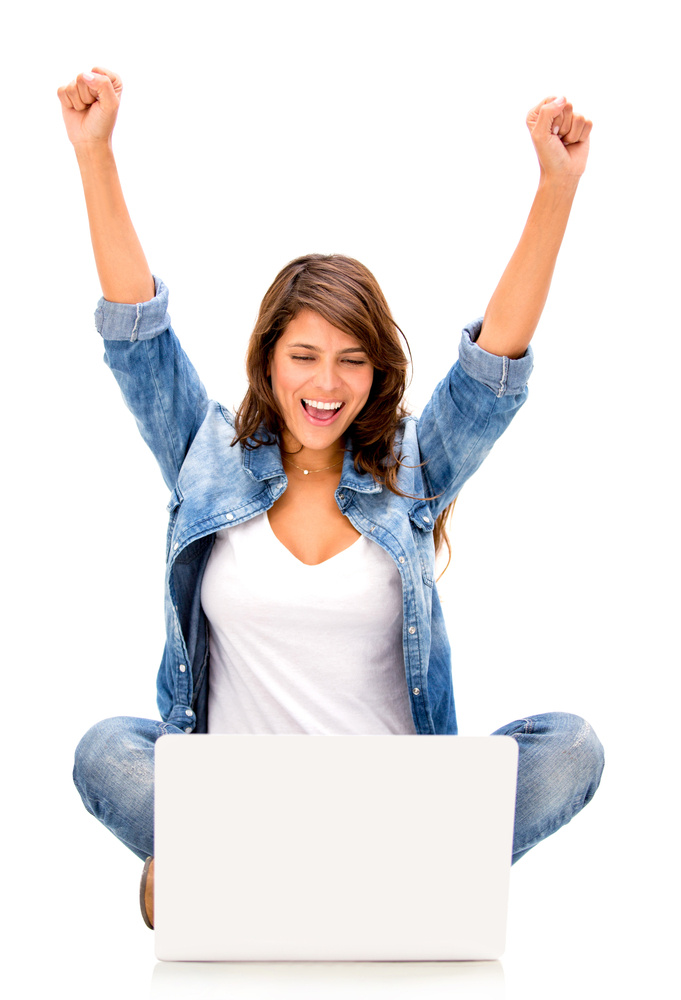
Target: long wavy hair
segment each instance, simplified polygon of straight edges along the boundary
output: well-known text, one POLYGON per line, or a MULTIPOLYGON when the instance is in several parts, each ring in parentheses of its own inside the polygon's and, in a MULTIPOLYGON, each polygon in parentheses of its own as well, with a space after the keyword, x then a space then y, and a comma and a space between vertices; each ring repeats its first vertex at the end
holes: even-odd
MULTIPOLYGON (((394 451, 395 434, 401 421, 408 413, 404 403, 408 366, 412 357, 406 337, 394 320, 384 296, 373 274, 358 261, 341 255, 310 254, 293 260, 281 270, 263 298, 256 323, 249 342, 246 361, 248 389, 236 415, 236 435, 232 444, 242 443, 247 448, 255 448, 267 443, 281 443, 284 425, 267 373, 271 351, 289 322, 305 309, 316 312, 335 327, 355 338, 366 353, 374 368, 373 382, 367 403, 347 431, 352 443, 356 470, 370 474, 394 494, 406 496, 396 485, 401 458, 394 451), (409 362, 400 342, 405 343, 409 362)), ((445 525, 454 503, 437 517, 433 528, 436 552, 445 544, 451 559, 451 548, 445 525)))

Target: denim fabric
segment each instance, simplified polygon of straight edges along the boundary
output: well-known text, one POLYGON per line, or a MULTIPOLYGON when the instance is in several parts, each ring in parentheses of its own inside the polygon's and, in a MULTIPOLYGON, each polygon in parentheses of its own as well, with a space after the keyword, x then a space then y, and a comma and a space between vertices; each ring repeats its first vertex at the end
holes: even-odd
MULTIPOLYGON (((161 719, 184 732, 207 732, 208 654, 207 623, 200 604, 201 579, 217 531, 240 523, 268 509, 286 489, 287 479, 276 443, 251 450, 232 445, 235 427, 231 413, 209 398, 172 329, 167 311, 168 289, 156 278, 156 297, 147 303, 128 305, 100 300, 96 314, 97 327, 105 342, 105 357, 170 490, 165 597, 166 646, 158 675, 157 696, 161 719)), ((405 496, 397 496, 354 468, 351 448, 346 453, 336 497, 338 507, 359 532, 375 540, 392 558, 401 576, 403 595, 403 642, 405 674, 417 734, 453 734, 457 731, 448 638, 434 579, 435 554, 432 534, 435 518, 456 497, 466 480, 475 472, 525 400, 533 353, 512 360, 487 353, 474 344, 482 326, 480 319, 464 329, 457 361, 437 387, 419 419, 407 418, 401 426, 394 446, 402 461, 397 484, 405 496)))
MULTIPOLYGON (((589 802, 598 787, 603 767, 603 749, 591 727, 579 717, 560 713, 549 713, 515 721, 492 735, 507 735, 516 739, 519 748, 517 794, 512 863, 516 862, 535 845, 567 823, 589 802)), ((163 722, 132 718, 118 717, 100 722, 89 730, 77 747, 74 779, 87 810, 98 819, 141 859, 154 854, 154 748, 156 739, 167 733, 182 734, 182 730, 163 722)))

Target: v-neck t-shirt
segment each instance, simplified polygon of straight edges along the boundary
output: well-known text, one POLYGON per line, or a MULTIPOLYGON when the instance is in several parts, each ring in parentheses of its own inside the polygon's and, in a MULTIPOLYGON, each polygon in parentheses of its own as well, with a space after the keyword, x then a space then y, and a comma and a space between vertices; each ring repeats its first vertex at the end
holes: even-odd
POLYGON ((403 622, 401 579, 391 557, 376 543, 362 535, 337 555, 315 566, 302 563, 276 538, 265 512, 239 525, 218 532, 203 578, 200 599, 210 627, 210 686, 208 708, 208 733, 285 734, 415 734, 405 676, 402 636, 403 622))

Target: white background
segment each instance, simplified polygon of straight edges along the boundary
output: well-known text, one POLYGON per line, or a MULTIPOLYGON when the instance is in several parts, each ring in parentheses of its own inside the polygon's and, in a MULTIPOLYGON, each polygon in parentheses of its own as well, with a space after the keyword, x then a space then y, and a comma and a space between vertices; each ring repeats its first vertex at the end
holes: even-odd
POLYGON ((425 2, 156 3, 122 0, 115 5, 27 6, 5 18, 0 54, 3 83, 3 257, 4 629, 4 936, 27 996, 62 986, 72 997, 171 996, 171 980, 154 971, 153 940, 135 909, 140 863, 85 813, 70 780, 73 748, 92 722, 118 714, 155 716, 155 676, 163 645, 162 595, 166 489, 105 365, 92 317, 99 293, 76 162, 62 125, 56 87, 97 64, 118 70, 126 85, 114 143, 129 206, 152 269, 170 286, 172 322, 211 394, 231 407, 244 392, 243 356, 260 300, 279 267, 302 252, 340 252, 359 258, 375 273, 413 350, 414 376, 409 397, 416 412, 455 358, 461 325, 481 315, 522 230, 539 175, 524 116, 544 96, 564 94, 594 122, 591 150, 536 341, 529 402, 461 496, 452 523, 453 561, 440 586, 450 633, 461 734, 479 736, 525 714, 563 709, 587 717, 605 745, 607 762, 601 789, 587 810, 512 869, 508 949, 495 979, 477 980, 449 967, 233 968, 219 987, 205 983, 177 996, 396 995, 597 997, 631 988, 665 996, 673 983, 671 953, 677 942, 677 654, 676 402, 679 389, 678 256, 678 117, 672 4, 425 2))

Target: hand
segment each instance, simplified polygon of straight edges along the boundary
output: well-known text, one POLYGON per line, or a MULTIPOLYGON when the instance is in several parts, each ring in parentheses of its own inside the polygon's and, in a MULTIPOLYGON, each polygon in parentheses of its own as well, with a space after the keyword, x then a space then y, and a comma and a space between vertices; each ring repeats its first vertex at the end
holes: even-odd
POLYGON ((580 177, 585 169, 589 147, 589 136, 592 129, 592 122, 579 115, 574 114, 572 105, 563 98, 547 98, 529 112, 526 120, 539 161, 542 174, 550 178, 565 177, 580 177))
POLYGON ((109 143, 116 120, 122 91, 122 83, 117 74, 96 66, 90 74, 82 73, 68 85, 57 89, 68 136, 74 146, 89 143, 109 143))

